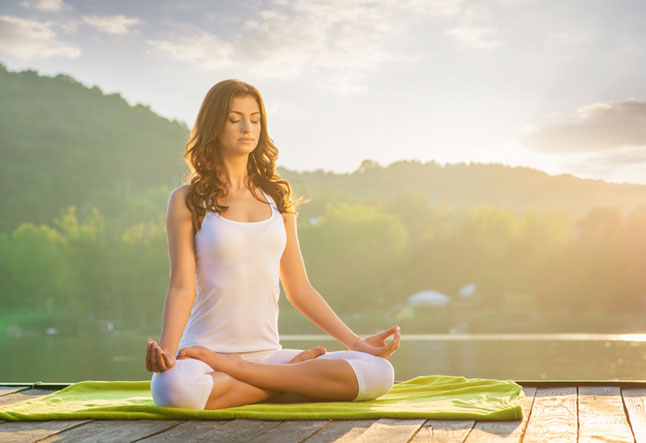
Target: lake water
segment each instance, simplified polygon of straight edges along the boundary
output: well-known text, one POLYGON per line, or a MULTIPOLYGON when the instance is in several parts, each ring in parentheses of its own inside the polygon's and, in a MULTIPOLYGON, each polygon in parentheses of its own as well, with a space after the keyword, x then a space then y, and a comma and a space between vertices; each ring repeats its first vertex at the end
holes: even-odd
MULTIPOLYGON (((466 377, 523 380, 646 380, 643 372, 646 367, 646 334, 558 334, 446 334, 402 335, 400 347, 390 360, 394 367, 396 380, 401 381, 421 375, 454 375, 466 377)), ((148 380, 152 374, 145 370, 144 360, 147 336, 120 335, 116 334, 93 337, 71 337, 52 335, 33 337, 5 338, 0 344, 0 382, 75 382, 85 380, 148 380)), ((284 348, 308 349, 322 344, 330 351, 346 349, 333 339, 323 335, 285 335, 280 338, 284 348)))

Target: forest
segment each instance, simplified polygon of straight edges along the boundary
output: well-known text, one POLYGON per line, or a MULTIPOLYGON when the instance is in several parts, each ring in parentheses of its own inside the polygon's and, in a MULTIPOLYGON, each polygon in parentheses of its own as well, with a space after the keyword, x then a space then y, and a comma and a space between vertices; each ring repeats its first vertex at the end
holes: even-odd
MULTIPOLYGON (((562 211, 530 212, 522 217, 500 208, 430 208, 419 195, 411 194, 378 204, 327 204, 325 215, 308 220, 299 216, 299 238, 310 282, 348 323, 363 331, 374 329, 374 322, 387 326, 386 312, 399 305, 405 305, 410 294, 429 288, 452 296, 466 283, 475 283, 480 297, 477 315, 471 327, 472 332, 517 332, 556 331, 633 332, 643 328, 646 309, 646 282, 642 257, 646 246, 646 206, 641 206, 624 218, 615 208, 596 208, 580 219, 572 222, 562 211)), ((116 230, 96 207, 82 219, 72 206, 49 224, 24 223, 10 233, 0 233, 0 284, 3 327, 54 328, 62 334, 109 330, 148 331, 158 329, 168 282, 169 268, 164 216, 116 230)), ((443 307, 421 307, 412 318, 400 319, 399 324, 410 333, 446 332, 451 325, 443 307)), ((281 332, 286 333, 317 333, 316 328, 291 307, 281 293, 281 332)))

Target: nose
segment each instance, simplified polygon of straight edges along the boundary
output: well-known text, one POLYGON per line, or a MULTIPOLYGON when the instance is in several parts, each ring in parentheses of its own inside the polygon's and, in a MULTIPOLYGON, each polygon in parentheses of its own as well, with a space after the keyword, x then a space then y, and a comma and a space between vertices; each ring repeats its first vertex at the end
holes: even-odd
POLYGON ((245 133, 250 132, 251 130, 251 122, 245 119, 243 119, 242 131, 245 133))

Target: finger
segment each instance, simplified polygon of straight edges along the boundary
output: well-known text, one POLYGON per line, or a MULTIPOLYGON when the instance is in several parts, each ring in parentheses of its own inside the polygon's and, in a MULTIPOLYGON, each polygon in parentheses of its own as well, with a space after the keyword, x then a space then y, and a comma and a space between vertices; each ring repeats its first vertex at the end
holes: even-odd
POLYGON ((385 331, 388 335, 395 333, 398 327, 399 326, 393 326, 391 327, 385 331))
POLYGON ((150 372, 154 371, 153 370, 152 363, 151 364, 152 351, 151 353, 152 347, 152 343, 150 339, 149 339, 147 344, 146 355, 145 364, 146 362, 146 369, 150 372))
POLYGON ((170 358, 169 354, 165 352, 164 354, 164 358, 165 362, 167 368, 171 368, 172 366, 171 358, 170 358))
POLYGON ((152 361, 155 372, 161 372, 161 369, 159 365, 159 350, 160 350, 159 346, 155 343, 153 345, 153 350, 152 361))
POLYGON ((159 372, 158 365, 157 367, 156 360, 156 346, 154 342, 151 343, 150 356, 150 361, 152 369, 155 372, 159 372))
POLYGON ((400 342, 401 336, 400 332, 398 330, 394 333, 393 337, 393 341, 392 339, 391 344, 393 344, 393 343, 398 346, 399 342, 400 342))
POLYGON ((160 346, 156 346, 156 362, 160 371, 160 372, 165 370, 162 353, 163 352, 160 346))
POLYGON ((146 347, 145 360, 145 366, 147 371, 150 371, 149 358, 150 341, 148 340, 146 347))
POLYGON ((163 371, 168 370, 170 367, 167 360, 167 352, 163 350, 162 349, 160 356, 160 367, 161 367, 163 371))
POLYGON ((386 338, 395 333, 398 327, 399 326, 394 326, 380 333, 380 336, 385 339, 386 338))
POLYGON ((396 336, 397 335, 393 336, 392 340, 390 340, 390 342, 385 345, 385 349, 391 350, 396 344, 396 336))
POLYGON ((397 326, 395 326, 393 338, 391 341, 391 343, 395 341, 397 342, 397 346, 398 346, 401 335, 400 331, 401 331, 399 327, 397 326))
POLYGON ((165 371, 167 368, 165 363, 164 354, 165 351, 160 347, 159 348, 158 361, 161 371, 165 371))
POLYGON ((400 343, 400 334, 397 332, 394 337, 389 346, 391 349, 391 354, 395 352, 398 348, 400 343))

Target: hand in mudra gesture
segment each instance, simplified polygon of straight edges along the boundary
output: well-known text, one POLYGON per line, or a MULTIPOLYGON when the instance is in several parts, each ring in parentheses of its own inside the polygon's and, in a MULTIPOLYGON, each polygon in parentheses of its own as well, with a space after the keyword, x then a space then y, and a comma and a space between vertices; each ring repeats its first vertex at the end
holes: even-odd
POLYGON ((164 350, 152 339, 148 339, 146 354, 146 369, 150 372, 162 372, 173 367, 176 363, 176 359, 174 355, 172 355, 164 350))
POLYGON ((393 327, 359 341, 351 348, 354 350, 361 351, 385 358, 389 357, 398 349, 400 341, 400 329, 397 325, 393 327), (385 340, 393 334, 393 340, 386 345, 385 340))

